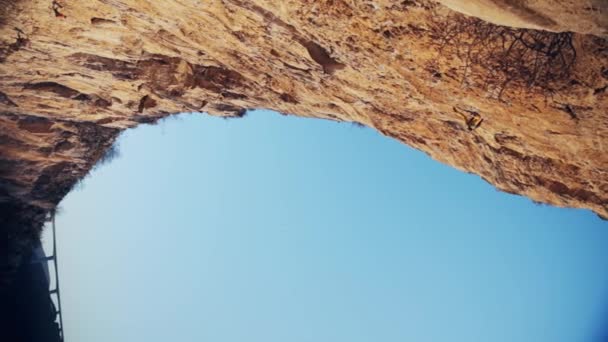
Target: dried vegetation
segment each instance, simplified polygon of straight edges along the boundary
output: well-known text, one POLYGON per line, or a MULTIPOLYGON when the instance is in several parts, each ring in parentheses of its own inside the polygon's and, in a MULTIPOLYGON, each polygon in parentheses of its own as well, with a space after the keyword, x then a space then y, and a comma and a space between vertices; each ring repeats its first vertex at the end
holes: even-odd
POLYGON ((557 33, 535 30, 512 28, 490 24, 475 18, 457 14, 452 14, 447 17, 437 16, 438 19, 432 21, 431 36, 440 56, 447 58, 456 57, 460 65, 455 67, 457 76, 464 87, 480 87, 501 101, 508 91, 524 91, 539 90, 548 95, 568 81, 577 59, 576 49, 573 43, 573 34, 569 32, 557 33))

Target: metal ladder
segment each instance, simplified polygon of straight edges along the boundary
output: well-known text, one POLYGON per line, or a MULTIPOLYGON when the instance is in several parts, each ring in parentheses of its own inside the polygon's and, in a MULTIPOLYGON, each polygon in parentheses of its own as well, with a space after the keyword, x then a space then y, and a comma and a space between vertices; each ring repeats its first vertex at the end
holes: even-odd
POLYGON ((52 232, 53 247, 52 248, 52 254, 43 258, 37 259, 32 261, 32 263, 52 263, 54 270, 55 277, 54 280, 54 286, 49 291, 50 296, 55 296, 57 305, 56 312, 57 319, 59 320, 59 330, 60 340, 64 342, 64 334, 61 303, 61 296, 59 284, 59 279, 58 262, 57 253, 56 230, 55 213, 54 209, 51 213, 51 217, 50 220, 52 224, 51 228, 52 232))

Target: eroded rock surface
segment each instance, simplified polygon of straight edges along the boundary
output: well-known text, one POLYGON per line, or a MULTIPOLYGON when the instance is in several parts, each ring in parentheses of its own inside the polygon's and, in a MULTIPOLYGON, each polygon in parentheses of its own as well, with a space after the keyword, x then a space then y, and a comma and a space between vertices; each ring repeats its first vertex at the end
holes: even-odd
POLYGON ((224 116, 242 116, 247 108, 265 108, 306 117, 359 122, 423 151, 436 160, 479 175, 499 189, 558 206, 586 208, 608 217, 608 41, 601 36, 606 33, 605 1, 590 1, 591 10, 572 6, 557 15, 552 1, 442 1, 457 9, 500 24, 560 31, 554 32, 499 26, 458 13, 431 1, 265 0, 160 0, 156 1, 112 0, 80 1, 50 0, 2 1, 0 21, 0 194, 5 216, 39 225, 45 211, 52 209, 78 179, 84 176, 121 130, 180 112, 203 112, 224 116), (495 11, 478 11, 492 5, 495 11))
POLYGON ((484 20, 495 24, 513 27, 545 30, 557 32, 564 32, 568 31, 603 36, 608 36, 608 0, 476 0, 472 1, 464 0, 438 0, 443 4, 452 9, 484 20))

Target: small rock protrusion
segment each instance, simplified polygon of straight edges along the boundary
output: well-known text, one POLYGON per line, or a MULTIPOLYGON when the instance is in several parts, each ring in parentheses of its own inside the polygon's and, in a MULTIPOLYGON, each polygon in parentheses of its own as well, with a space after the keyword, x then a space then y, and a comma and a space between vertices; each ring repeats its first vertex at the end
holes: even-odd
POLYGON ((481 125, 484 120, 478 112, 473 110, 464 109, 460 109, 456 107, 453 107, 453 110, 461 116, 464 120, 467 127, 469 131, 472 131, 476 129, 481 125))
POLYGON ((152 98, 148 95, 144 95, 140 100, 138 107, 138 112, 141 113, 145 110, 144 109, 155 107, 157 105, 157 101, 152 98))
POLYGON ((310 41, 300 42, 307 50, 311 58, 323 68, 324 73, 329 74, 333 74, 335 71, 343 69, 345 65, 332 58, 326 49, 314 42, 310 41))
POLYGON ((4 104, 8 106, 18 107, 18 105, 9 98, 5 93, 1 92, 0 93, 0 103, 4 104))

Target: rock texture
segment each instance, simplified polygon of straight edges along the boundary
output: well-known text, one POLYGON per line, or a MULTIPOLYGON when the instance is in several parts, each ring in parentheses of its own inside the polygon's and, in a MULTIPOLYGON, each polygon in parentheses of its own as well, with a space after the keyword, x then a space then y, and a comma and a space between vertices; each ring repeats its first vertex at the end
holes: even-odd
POLYGON ((495 24, 521 28, 538 29, 559 32, 569 31, 604 36, 608 36, 608 1, 604 0, 477 0, 473 1, 459 0, 438 0, 443 4, 452 9, 468 15, 471 15, 495 24))
POLYGON ((358 122, 423 151, 439 161, 481 176, 499 189, 558 206, 586 208, 608 217, 608 43, 606 36, 606 1, 503 0, 441 1, 455 9, 503 25, 551 30, 556 32, 498 26, 429 1, 352 0, 162 0, 154 1, 120 0, 71 1, 61 0, 4 1, 0 1, 0 210, 5 223, 39 225, 47 211, 52 209, 78 179, 85 175, 122 130, 178 112, 203 112, 223 116, 242 116, 248 108, 265 108, 306 117, 358 122))

